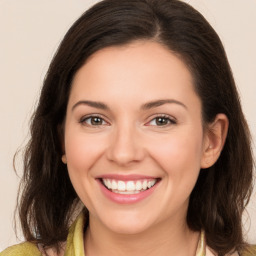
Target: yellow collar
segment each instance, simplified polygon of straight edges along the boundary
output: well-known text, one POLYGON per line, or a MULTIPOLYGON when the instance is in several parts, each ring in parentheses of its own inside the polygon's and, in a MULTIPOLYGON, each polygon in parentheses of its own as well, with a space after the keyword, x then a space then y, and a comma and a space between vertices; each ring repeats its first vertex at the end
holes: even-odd
MULTIPOLYGON (((83 239, 85 220, 84 213, 82 212, 78 217, 77 219, 70 228, 68 237, 64 256, 71 256, 69 255, 76 256, 85 256, 84 251, 84 243, 83 239)), ((197 256, 206 256, 206 249, 205 234, 202 230, 200 237, 197 248, 196 255, 197 256)))

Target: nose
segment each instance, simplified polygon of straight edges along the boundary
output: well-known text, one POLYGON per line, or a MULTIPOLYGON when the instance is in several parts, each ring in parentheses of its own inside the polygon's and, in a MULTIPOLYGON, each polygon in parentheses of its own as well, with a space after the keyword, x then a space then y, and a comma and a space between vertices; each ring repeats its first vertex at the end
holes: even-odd
POLYGON ((145 156, 145 149, 144 149, 140 132, 135 129, 137 128, 133 127, 123 126, 124 127, 116 128, 113 132, 111 137, 110 135, 110 139, 109 146, 107 152, 107 156, 108 160, 116 163, 117 165, 122 166, 129 166, 133 163, 139 162, 142 161, 145 156))

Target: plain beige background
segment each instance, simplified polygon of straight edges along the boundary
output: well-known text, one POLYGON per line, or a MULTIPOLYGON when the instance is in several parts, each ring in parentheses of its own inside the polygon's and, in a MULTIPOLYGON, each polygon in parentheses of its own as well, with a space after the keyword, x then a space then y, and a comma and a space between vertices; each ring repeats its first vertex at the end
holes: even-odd
MULTIPOLYGON (((97 1, 89 0, 46 0, 42 1, 26 0, 0 0, 0 84, 1 88, 0 101, 1 132, 0 137, 0 238, 0 250, 17 242, 13 228, 13 215, 19 178, 14 174, 12 159, 15 152, 18 148, 24 145, 28 138, 28 124, 39 94, 43 79, 50 61, 60 41, 71 24, 81 15, 84 10, 97 1)), ((256 135, 256 48, 256 0, 186 0, 203 14, 214 27, 224 43, 241 97, 243 108, 255 141, 256 135)), ((246 213, 244 217, 248 241, 256 244, 256 195, 254 191, 248 210, 250 222, 246 213)), ((18 173, 21 173, 21 163, 19 159, 17 165, 18 173)))

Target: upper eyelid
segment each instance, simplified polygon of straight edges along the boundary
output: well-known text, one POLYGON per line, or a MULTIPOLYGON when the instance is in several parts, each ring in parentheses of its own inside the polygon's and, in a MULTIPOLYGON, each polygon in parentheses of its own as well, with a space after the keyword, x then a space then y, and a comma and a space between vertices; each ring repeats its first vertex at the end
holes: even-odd
POLYGON ((149 121, 150 121, 156 118, 160 117, 167 118, 173 121, 177 122, 177 119, 174 117, 168 114, 158 113, 159 114, 155 114, 151 116, 150 115, 149 121))
MULTIPOLYGON (((165 118, 167 118, 176 123, 177 123, 177 119, 174 117, 168 114, 160 113, 156 113, 158 114, 150 115, 152 116, 148 117, 148 121, 146 121, 146 123, 150 122, 155 119, 160 117, 165 118)), ((107 117, 101 114, 97 113, 95 113, 91 114, 83 115, 79 120, 79 122, 82 122, 87 119, 93 117, 98 117, 103 119, 106 123, 110 124, 110 122, 107 117)))
POLYGON ((95 114, 97 113, 93 114, 83 115, 79 120, 79 122, 82 122, 89 118, 98 117, 102 119, 107 123, 109 123, 109 121, 105 119, 107 118, 101 114, 95 114))
POLYGON ((150 126, 154 128, 164 129, 165 128, 169 128, 174 125, 177 125, 178 124, 177 119, 170 115, 164 114, 157 114, 155 115, 149 119, 150 120, 146 122, 145 126, 150 126), (156 119, 158 118, 164 118, 169 119, 169 122, 167 124, 163 125, 159 125, 153 124, 155 125, 151 124, 153 125, 149 124, 156 119))

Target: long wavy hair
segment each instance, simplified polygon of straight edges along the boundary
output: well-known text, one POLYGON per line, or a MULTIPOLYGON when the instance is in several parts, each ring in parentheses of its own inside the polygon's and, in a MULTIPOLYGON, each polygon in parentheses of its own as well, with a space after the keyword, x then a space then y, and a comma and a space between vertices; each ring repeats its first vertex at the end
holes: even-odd
POLYGON ((50 246, 58 247, 59 243, 66 240, 74 209, 79 201, 70 181, 66 167, 61 161, 62 151, 61 133, 72 83, 75 74, 92 54, 105 47, 124 45, 137 40, 150 40, 162 44, 179 57, 187 66, 193 76, 195 90, 202 102, 202 115, 204 124, 212 122, 218 113, 223 113, 229 118, 229 129, 225 145, 219 159, 212 167, 200 171, 199 177, 190 197, 187 218, 187 224, 192 230, 199 231, 203 229, 206 234, 207 244, 221 256, 234 249, 241 250, 244 244, 241 221, 243 212, 251 194, 253 175, 253 159, 250 143, 251 139, 247 124, 241 109, 239 97, 228 61, 220 39, 214 30, 200 13, 187 4, 177 0, 105 0, 98 3, 84 13, 73 25, 66 34, 57 51, 51 63, 45 78, 37 108, 32 118, 30 130, 31 138, 25 149, 24 160, 24 173, 21 184, 19 197, 17 205, 22 228, 26 240, 50 246))

